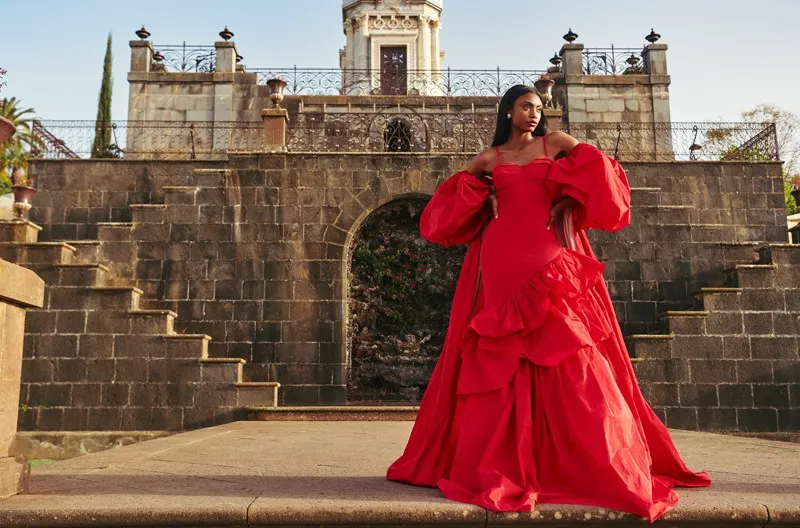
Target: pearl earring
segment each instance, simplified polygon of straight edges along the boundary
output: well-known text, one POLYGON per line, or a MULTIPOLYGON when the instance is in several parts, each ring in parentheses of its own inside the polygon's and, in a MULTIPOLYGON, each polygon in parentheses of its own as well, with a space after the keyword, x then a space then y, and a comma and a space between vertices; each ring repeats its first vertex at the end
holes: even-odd
POLYGON ((508 120, 509 119, 511 118, 511 114, 509 112, 507 115, 508 120))

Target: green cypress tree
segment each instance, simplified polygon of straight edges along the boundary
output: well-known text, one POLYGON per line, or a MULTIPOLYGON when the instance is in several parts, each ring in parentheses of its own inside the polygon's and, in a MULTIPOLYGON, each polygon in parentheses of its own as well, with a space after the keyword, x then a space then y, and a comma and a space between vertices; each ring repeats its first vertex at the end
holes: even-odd
POLYGON ((92 157, 116 157, 111 130, 112 74, 112 37, 109 33, 107 41, 107 47, 104 60, 103 75, 99 98, 95 132, 95 138, 92 150, 92 157))

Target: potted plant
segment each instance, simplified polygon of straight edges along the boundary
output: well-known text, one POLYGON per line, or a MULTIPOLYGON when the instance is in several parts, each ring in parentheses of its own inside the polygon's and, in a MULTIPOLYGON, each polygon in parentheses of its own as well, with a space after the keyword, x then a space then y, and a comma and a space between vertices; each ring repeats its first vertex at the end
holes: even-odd
POLYGON ((18 219, 23 220, 27 220, 28 216, 28 212, 31 208, 31 201, 36 192, 34 185, 33 177, 28 175, 27 171, 28 163, 28 152, 21 142, 14 142, 12 145, 8 146, 3 154, 3 164, 7 169, 11 176, 11 186, 14 197, 13 208, 18 219))

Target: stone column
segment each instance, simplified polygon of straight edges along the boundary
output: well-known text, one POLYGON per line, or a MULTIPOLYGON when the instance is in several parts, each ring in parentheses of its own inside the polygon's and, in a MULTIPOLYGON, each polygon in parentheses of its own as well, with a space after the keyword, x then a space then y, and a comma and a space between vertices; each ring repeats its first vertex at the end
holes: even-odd
POLYGON ((354 67, 354 27, 352 19, 347 19, 344 23, 344 29, 346 36, 345 54, 343 72, 343 86, 345 89, 345 93, 347 93, 347 89, 353 81, 353 77, 352 73, 348 73, 348 70, 352 70, 354 67))
POLYGON ((419 20, 420 28, 418 40, 418 69, 421 75, 426 76, 430 74, 432 61, 431 46, 431 17, 424 15, 420 15, 419 20))
POLYGON ((357 18, 357 26, 356 39, 359 43, 358 50, 358 54, 356 58, 356 69, 370 70, 369 57, 370 52, 369 31, 368 25, 369 19, 369 15, 365 14, 357 18))
POLYGON ((44 282, 32 271, 10 263, 0 259, 0 305, 0 499, 28 490, 29 464, 23 457, 9 457, 9 450, 17 431, 25 317, 26 308, 43 307, 44 282))
POLYGON ((439 37, 439 33, 441 28, 441 24, 438 20, 434 20, 431 25, 432 32, 431 37, 431 51, 430 49, 432 63, 430 68, 435 72, 440 72, 442 68, 440 52, 439 37))
POLYGON ((366 95, 370 93, 371 89, 371 76, 369 70, 369 31, 368 26, 369 16, 365 14, 353 19, 354 30, 353 39, 354 46, 353 55, 353 70, 351 78, 352 80, 348 88, 348 93, 352 95, 366 95))
POLYGON ((283 108, 268 108, 261 111, 264 129, 264 149, 267 151, 282 151, 286 150, 286 134, 288 119, 288 111, 283 108))

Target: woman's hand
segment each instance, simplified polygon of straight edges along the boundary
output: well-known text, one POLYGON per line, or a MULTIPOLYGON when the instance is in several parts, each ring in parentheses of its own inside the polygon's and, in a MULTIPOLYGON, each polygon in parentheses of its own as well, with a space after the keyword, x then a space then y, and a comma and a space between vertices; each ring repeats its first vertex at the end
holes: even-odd
POLYGON ((556 220, 563 211, 565 209, 570 209, 580 204, 577 200, 569 196, 565 196, 553 204, 550 211, 550 218, 547 227, 548 231, 552 227, 556 220))
POLYGON ((479 180, 488 185, 490 189, 490 194, 485 201, 490 205, 492 213, 493 218, 497 219, 498 215, 498 201, 496 196, 496 192, 491 174, 491 173, 484 171, 478 175, 479 180))

